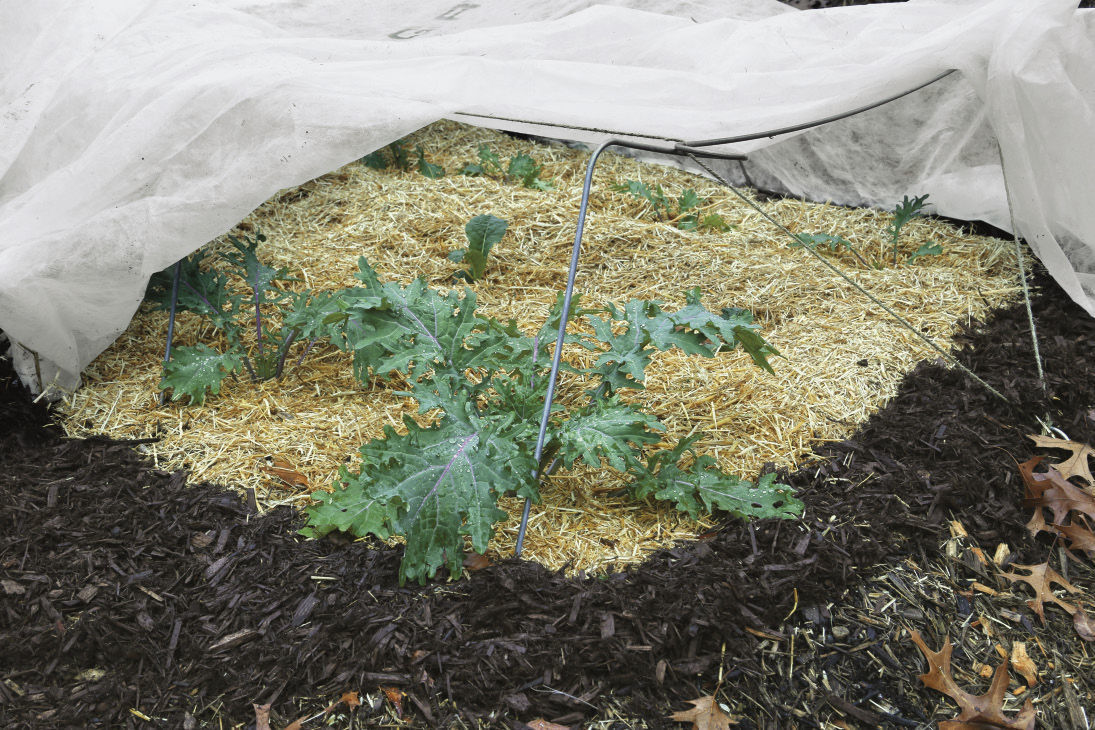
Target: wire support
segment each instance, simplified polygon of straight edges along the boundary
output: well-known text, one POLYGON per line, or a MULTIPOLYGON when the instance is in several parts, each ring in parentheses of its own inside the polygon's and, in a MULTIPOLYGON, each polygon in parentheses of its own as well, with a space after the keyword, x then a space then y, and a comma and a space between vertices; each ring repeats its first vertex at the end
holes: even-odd
MULTIPOLYGON (((998 398, 1010 403, 1011 401, 952 355, 944 350, 930 338, 926 336, 900 315, 825 258, 808 246, 802 247, 818 260, 869 299, 949 362, 964 372, 998 398)), ((689 155, 690 159, 718 181, 729 188, 733 193, 794 241, 800 243, 798 237, 728 182, 723 176, 717 173, 695 156, 689 155)))
MULTIPOLYGON (((599 157, 608 147, 616 145, 627 146, 635 146, 631 143, 616 139, 610 139, 601 144, 593 153, 588 164, 583 186, 575 237, 572 249, 567 281, 549 378, 544 407, 542 412, 534 455, 535 461, 539 464, 542 457, 559 370, 574 287, 588 207, 594 169, 599 157)), ((515 557, 521 557, 531 506, 531 499, 526 497, 515 548, 515 557)), ((534 473, 533 478, 539 479, 540 473, 534 473)))
MULTIPOLYGON (((174 266, 171 301, 166 339, 165 352, 163 361, 165 365, 170 361, 173 344, 173 339, 176 319, 178 295, 178 291, 181 275, 182 260, 180 259, 174 266)), ((166 404, 167 398, 166 391, 161 391, 159 398, 159 404, 162 406, 166 404)))
POLYGON ((1019 234, 1014 214, 1013 198, 1007 176, 1002 148, 997 142, 997 148, 1000 159, 1001 169, 1012 232, 1014 247, 1024 299, 1033 348, 1033 354, 1041 386, 1044 394, 1048 391, 1038 339, 1036 325, 1033 312, 1029 286, 1022 251, 1019 234))
MULTIPOLYGON (((453 116, 467 117, 523 124, 536 127, 572 130, 623 137, 657 140, 676 143, 673 150, 659 149, 648 150, 670 154, 687 154, 690 148, 701 148, 770 138, 805 130, 854 116, 877 108, 927 87, 954 73, 957 69, 948 69, 926 81, 897 93, 851 110, 804 123, 759 132, 727 137, 688 141, 681 138, 643 132, 632 132, 572 124, 550 122, 470 112, 454 112, 453 116)), ((620 145, 642 149, 647 149, 631 141, 620 145)))

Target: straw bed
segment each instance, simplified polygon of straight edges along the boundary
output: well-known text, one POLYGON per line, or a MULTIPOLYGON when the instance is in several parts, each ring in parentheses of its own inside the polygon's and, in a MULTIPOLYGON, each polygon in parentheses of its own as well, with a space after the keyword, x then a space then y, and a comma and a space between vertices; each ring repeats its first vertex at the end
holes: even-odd
MULTIPOLYGON (((597 169, 577 287, 590 305, 641 297, 681 306, 685 289, 700 285, 707 308, 743 307, 753 311, 764 335, 785 357, 772 359, 776 375, 763 373, 739 350, 704 360, 674 351, 655 355, 644 390, 632 396, 668 425, 667 442, 703 430, 699 450, 714 455, 725 470, 753 478, 766 466, 791 467, 808 462, 816 444, 845 438, 893 395, 903 375, 934 352, 776 230, 726 189, 687 173, 608 154, 597 169), (609 186, 630 179, 661 185, 670 198, 691 187, 734 228, 730 232, 686 231, 653 220, 646 204, 609 186)), ((507 235, 491 254, 485 278, 474 285, 483 314, 514 320, 528 333, 537 330, 564 284, 588 152, 542 145, 447 121, 421 129, 411 140, 448 174, 433 180, 414 172, 377 171, 356 163, 272 198, 239 225, 268 236, 258 255, 267 264, 285 267, 307 287, 326 290, 354 284, 358 257, 364 255, 383 278, 405 282, 421 275, 434 287, 449 288, 459 267, 445 257, 465 244, 463 225, 475 215, 489 213, 509 221, 507 235), (504 161, 524 151, 544 166, 541 177, 554 180, 554 190, 538 191, 486 177, 461 177, 455 172, 476 158, 479 144, 488 144, 504 161)), ((414 401, 393 394, 407 384, 377 382, 364 389, 352 378, 348 355, 319 346, 280 382, 229 381, 201 407, 157 403, 167 313, 145 306, 124 335, 85 372, 85 384, 63 406, 63 426, 74 437, 103 433, 119 438, 162 437, 145 448, 161 469, 190 468, 193 478, 254 490, 263 509, 281 503, 304 506, 312 489, 331 486, 342 463, 354 468, 357 447, 417 409, 414 401)), ((958 326, 1013 301, 1020 291, 1011 242, 966 235, 938 220, 916 219, 901 231, 901 261, 924 242, 939 242, 945 254, 877 270, 863 267, 849 252, 823 254, 930 337, 947 347, 958 326)), ((670 508, 636 503, 618 493, 626 484, 610 470, 586 468, 550 477, 543 505, 534 508, 525 555, 552 568, 599 570, 641 560, 651 549, 710 530, 711 520, 693 521, 670 508)), ((764 207, 794 232, 840 234, 869 258, 888 261, 890 213, 782 200, 764 207)), ((210 328, 191 313, 179 314, 175 344, 218 343, 210 328)), ((514 517, 499 529, 490 554, 511 555, 521 504, 508 499, 500 506, 514 517)))

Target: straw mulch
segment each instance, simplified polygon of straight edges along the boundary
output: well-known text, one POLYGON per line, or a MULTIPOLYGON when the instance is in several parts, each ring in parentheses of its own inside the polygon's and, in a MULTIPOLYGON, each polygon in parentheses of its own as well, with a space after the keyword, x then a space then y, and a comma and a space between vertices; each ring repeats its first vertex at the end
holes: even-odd
MULTIPOLYGON (((806 464, 817 444, 844 439, 893 395, 905 372, 936 353, 802 250, 789 248, 787 238, 721 186, 694 175, 609 154, 598 165, 577 286, 591 303, 653 297, 678 306, 686 289, 701 285, 708 308, 743 307, 753 311, 765 337, 781 351, 774 376, 760 371, 739 351, 704 360, 672 352, 657 355, 638 400, 669 425, 668 441, 702 430, 699 450, 714 455, 724 469, 753 478, 762 470, 806 464), (653 220, 647 204, 609 187, 626 179, 661 185, 670 198, 691 187, 734 228, 727 233, 682 230, 653 220)), ((486 277, 473 285, 484 313, 536 330, 564 283, 588 152, 526 141, 451 122, 438 122, 409 140, 448 173, 438 180, 414 172, 378 171, 356 163, 277 195, 240 223, 242 231, 259 230, 269 238, 258 253, 267 264, 285 267, 313 290, 353 285, 358 256, 365 256, 383 278, 405 282, 424 276, 433 287, 450 288, 459 266, 445 257, 465 244, 464 223, 487 212, 510 222, 506 236, 492 253, 486 277), (457 175, 484 143, 505 161, 521 152, 534 156, 555 189, 540 192, 492 178, 457 175)), ((401 383, 361 387, 352 377, 345 354, 318 347, 280 382, 233 381, 201 407, 157 403, 167 314, 144 306, 120 339, 84 372, 85 385, 63 403, 63 426, 70 435, 160 439, 142 446, 161 469, 190 468, 193 477, 253 491, 261 508, 286 503, 304 507, 312 490, 331 486, 341 464, 354 464, 357 447, 417 410, 414 401, 395 395, 401 383)), ((1014 300, 1021 293, 1012 243, 966 234, 937 219, 916 219, 901 231, 902 260, 927 241, 942 243, 944 254, 875 270, 861 265, 849 252, 823 254, 945 348, 958 327, 1014 300)), ((635 503, 616 493, 625 485, 614 472, 589 468, 553 476, 531 521, 524 555, 553 568, 600 570, 638 561, 658 546, 705 532, 713 523, 691 520, 668 507, 635 503)), ((781 200, 764 204, 770 214, 796 232, 840 234, 869 259, 889 261, 891 213, 781 200)), ((189 313, 181 313, 175 344, 216 343, 209 326, 189 313)), ((521 505, 511 500, 502 505, 514 518, 500 526, 491 552, 511 555, 521 505)))

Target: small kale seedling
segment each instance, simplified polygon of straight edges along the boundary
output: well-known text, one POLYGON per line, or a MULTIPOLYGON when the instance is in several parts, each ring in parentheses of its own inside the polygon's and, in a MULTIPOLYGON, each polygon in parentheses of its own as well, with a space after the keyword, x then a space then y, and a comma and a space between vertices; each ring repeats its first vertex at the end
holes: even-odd
POLYGON ((470 268, 456 272, 455 278, 470 281, 479 280, 485 272, 488 256, 493 246, 501 240, 507 229, 507 221, 488 214, 473 217, 465 226, 465 232, 468 242, 467 248, 455 250, 447 257, 454 262, 466 262, 470 268))
POLYGON ((790 244, 791 248, 800 248, 804 247, 816 250, 820 247, 827 246, 832 252, 836 252, 843 248, 851 252, 864 266, 871 266, 851 243, 842 237, 829 234, 817 234, 801 233, 796 236, 799 242, 790 244))
POLYGON ((410 159, 410 154, 405 141, 401 139, 396 141, 361 158, 361 162, 372 169, 380 170, 395 169, 399 171, 409 171, 412 166, 410 159))
POLYGON ((414 167, 419 173, 428 178, 435 179, 445 176, 444 167, 428 162, 424 150, 421 145, 416 145, 413 152, 417 159, 413 166, 410 157, 411 153, 405 140, 398 140, 361 158, 360 162, 372 169, 379 170, 393 169, 404 172, 409 171, 414 167))
MULTIPOLYGON (((891 236, 893 259, 893 264, 896 265, 898 261, 898 242, 901 229, 909 222, 915 218, 922 216, 922 210, 928 197, 928 193, 921 196, 916 196, 910 200, 907 195, 903 196, 903 201, 895 206, 894 213, 894 218, 891 226, 887 229, 891 236)), ((911 261, 922 256, 942 253, 942 248, 936 244, 930 244, 919 248, 907 261, 911 261)))
MULTIPOLYGON (((201 404, 207 392, 219 393, 223 379, 245 369, 255 381, 280 377, 288 351, 298 334, 297 329, 271 326, 265 310, 278 307, 299 297, 276 287, 277 282, 297 281, 287 275, 287 269, 277 269, 261 264, 256 253, 258 244, 267 238, 257 231, 254 238, 227 236, 234 250, 220 255, 221 259, 231 265, 230 271, 244 284, 242 293, 230 293, 228 288, 229 276, 202 266, 203 253, 199 252, 184 260, 180 279, 177 310, 194 312, 207 318, 216 329, 223 331, 229 345, 223 353, 202 344, 176 347, 172 360, 164 364, 161 389, 172 388, 174 401, 188 395, 192 404, 201 404), (255 345, 249 350, 243 343, 243 330, 252 326, 255 333, 255 345)), ((161 307, 170 306, 170 285, 165 291, 164 284, 174 276, 172 267, 154 277, 153 290, 161 307)))
POLYGON ((724 232, 732 228, 719 214, 703 214, 703 207, 709 202, 691 189, 687 189, 674 201, 666 196, 660 185, 656 185, 654 189, 641 182, 629 180, 612 186, 612 191, 628 193, 638 199, 645 200, 650 205, 657 220, 672 223, 681 230, 695 230, 708 229, 724 232))
POLYGON ((419 173, 428 178, 433 179, 444 177, 445 171, 441 166, 428 162, 425 157, 425 153, 421 145, 417 145, 415 151, 418 159, 417 164, 417 169, 419 173))
POLYGON ((508 166, 504 167, 498 155, 488 145, 484 144, 479 147, 478 154, 479 162, 466 164, 459 173, 468 176, 499 176, 506 182, 516 181, 521 183, 523 187, 540 190, 549 190, 554 187, 553 182, 539 178, 542 168, 530 155, 522 153, 510 159, 508 166))
MULTIPOLYGON (((899 237, 902 228, 913 219, 921 216, 928 194, 910 199, 906 194, 901 202, 895 206, 893 222, 886 230, 890 237, 893 264, 897 265, 899 237)), ((863 265, 877 269, 883 268, 886 254, 874 263, 869 263, 850 242, 838 235, 803 233, 796 236, 798 242, 790 244, 792 248, 806 247, 815 250, 826 245, 831 251, 836 252, 843 248, 851 252, 863 265)), ((939 244, 930 242, 922 245, 907 258, 906 263, 910 263, 920 257, 943 254, 943 249, 939 244)))
POLYGON ((942 246, 937 243, 931 242, 926 244, 922 244, 918 249, 909 256, 906 263, 910 263, 920 257, 934 255, 941 255, 943 252, 942 246))

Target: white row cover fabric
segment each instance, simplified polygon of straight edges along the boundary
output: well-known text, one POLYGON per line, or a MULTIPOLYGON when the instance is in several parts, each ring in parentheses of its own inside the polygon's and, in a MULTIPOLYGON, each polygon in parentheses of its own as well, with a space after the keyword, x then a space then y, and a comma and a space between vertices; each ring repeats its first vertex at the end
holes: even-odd
MULTIPOLYGON (((596 5, 586 0, 418 0, 414 3, 330 0, 38 0, 0 3, 0 327, 16 342, 22 377, 33 387, 37 378, 27 351, 37 352, 42 379, 64 388, 76 387, 80 371, 121 333, 136 310, 148 277, 225 231, 275 192, 323 174, 442 117, 476 121, 460 112, 535 121, 538 134, 595 142, 607 137, 575 126, 690 140, 749 133, 821 118, 879 100, 954 67, 959 73, 882 111, 800 136, 739 145, 753 156, 748 169, 756 181, 820 199, 890 206, 904 194, 929 194, 939 213, 1011 227, 997 144, 1002 151, 1016 225, 1070 296, 1095 315, 1095 118, 1095 23, 1070 0, 928 0, 802 12, 770 0, 623 0, 596 5)), ((521 124, 477 119, 490 127, 521 128, 521 124)))

